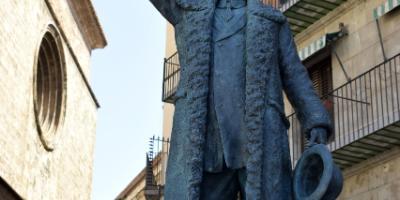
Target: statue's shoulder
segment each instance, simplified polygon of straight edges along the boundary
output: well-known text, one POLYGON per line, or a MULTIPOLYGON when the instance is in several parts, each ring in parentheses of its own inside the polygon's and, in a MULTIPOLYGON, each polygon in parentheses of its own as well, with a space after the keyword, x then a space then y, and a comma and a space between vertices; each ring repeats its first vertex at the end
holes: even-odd
POLYGON ((270 5, 266 5, 261 2, 257 0, 255 1, 249 1, 248 6, 248 12, 255 15, 266 18, 275 22, 282 24, 286 22, 286 18, 284 14, 279 10, 275 8, 270 5))
POLYGON ((175 1, 178 6, 185 11, 199 11, 211 8, 214 5, 210 4, 214 1, 204 0, 172 0, 175 1))
POLYGON ((150 0, 150 1, 154 6, 167 21, 173 25, 175 25, 180 22, 181 16, 181 9, 177 3, 176 0, 150 0))

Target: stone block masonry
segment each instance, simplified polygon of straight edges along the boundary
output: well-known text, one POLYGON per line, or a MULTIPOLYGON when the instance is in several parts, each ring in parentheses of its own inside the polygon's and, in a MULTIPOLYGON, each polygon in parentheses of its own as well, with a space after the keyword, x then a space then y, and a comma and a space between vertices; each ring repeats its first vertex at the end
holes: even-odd
MULTIPOLYGON (((76 13, 66 0, 46 0, 28 1, 0 0, 0 7, 0 161, 0 177, 4 180, 24 199, 91 199, 93 158, 96 123, 96 105, 90 93, 83 77, 88 77, 90 73, 90 56, 91 46, 86 42, 77 19, 85 21, 76 17, 76 13), (34 78, 36 74, 35 67, 42 37, 50 23, 56 26, 66 34, 61 38, 66 76, 65 89, 66 95, 65 108, 65 117, 55 133, 55 143, 53 152, 45 149, 40 139, 35 119, 34 106, 34 78), (57 21, 50 11, 52 9, 57 16, 57 21)), ((81 0, 87 3, 91 1, 81 0)))

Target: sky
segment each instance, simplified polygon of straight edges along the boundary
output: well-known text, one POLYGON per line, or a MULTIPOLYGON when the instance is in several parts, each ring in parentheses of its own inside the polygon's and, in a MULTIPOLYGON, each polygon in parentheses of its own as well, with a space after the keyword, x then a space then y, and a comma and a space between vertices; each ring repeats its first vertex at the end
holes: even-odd
POLYGON ((145 154, 148 149, 149 138, 153 135, 162 136, 162 108, 161 95, 163 64, 163 59, 165 55, 166 22, 150 3, 148 0, 120 0, 116 1, 102 0, 92 0, 101 24, 105 33, 108 43, 106 48, 93 51, 91 69, 91 85, 100 103, 101 107, 98 111, 97 127, 94 162, 92 200, 110 200, 115 198, 145 166, 145 154))

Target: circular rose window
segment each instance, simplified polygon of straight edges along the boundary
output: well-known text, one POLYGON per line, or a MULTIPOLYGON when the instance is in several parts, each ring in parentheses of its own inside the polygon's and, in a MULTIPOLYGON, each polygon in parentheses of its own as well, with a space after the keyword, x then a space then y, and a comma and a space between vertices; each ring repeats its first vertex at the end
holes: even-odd
POLYGON ((47 31, 42 38, 35 68, 34 91, 34 106, 36 121, 39 132, 40 138, 44 146, 48 150, 54 150, 54 140, 57 130, 60 126, 63 120, 65 108, 65 73, 62 43, 60 36, 57 30, 54 26, 49 26, 47 31))

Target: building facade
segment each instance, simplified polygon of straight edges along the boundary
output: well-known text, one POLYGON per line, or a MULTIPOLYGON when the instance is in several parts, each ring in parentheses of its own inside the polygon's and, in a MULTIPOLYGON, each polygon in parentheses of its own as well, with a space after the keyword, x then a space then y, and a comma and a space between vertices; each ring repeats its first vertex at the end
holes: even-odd
POLYGON ((142 171, 134 178, 116 198, 116 200, 158 200, 163 199, 163 195, 165 182, 166 166, 167 161, 169 152, 169 139, 162 137, 157 137, 153 136, 149 141, 149 150, 146 154, 146 165, 142 171))
POLYGON ((25 1, 4 0, 0 2, 0 143, 0 199, 91 199, 93 158, 96 126, 96 113, 99 105, 90 87, 90 61, 92 49, 106 47, 106 40, 90 0, 47 0, 25 1))
MULTIPOLYGON (((297 46, 299 56, 308 71, 314 86, 324 104, 331 114, 334 125, 334 133, 327 146, 332 152, 335 163, 342 169, 345 180, 344 187, 339 199, 400 199, 400 162, 400 61, 400 0, 322 0, 318 1, 298 0, 285 0, 283 1, 268 1, 282 11, 289 21, 297 46)), ((179 72, 180 68, 174 40, 174 34, 172 26, 167 27, 167 44, 166 57, 164 61, 163 90, 162 99, 165 103, 164 108, 163 137, 170 138, 174 109, 174 102, 176 86, 179 81, 179 72)), ((289 102, 285 100, 285 110, 287 117, 291 124, 288 130, 292 163, 294 168, 307 143, 300 131, 300 126, 295 113, 289 102)))

